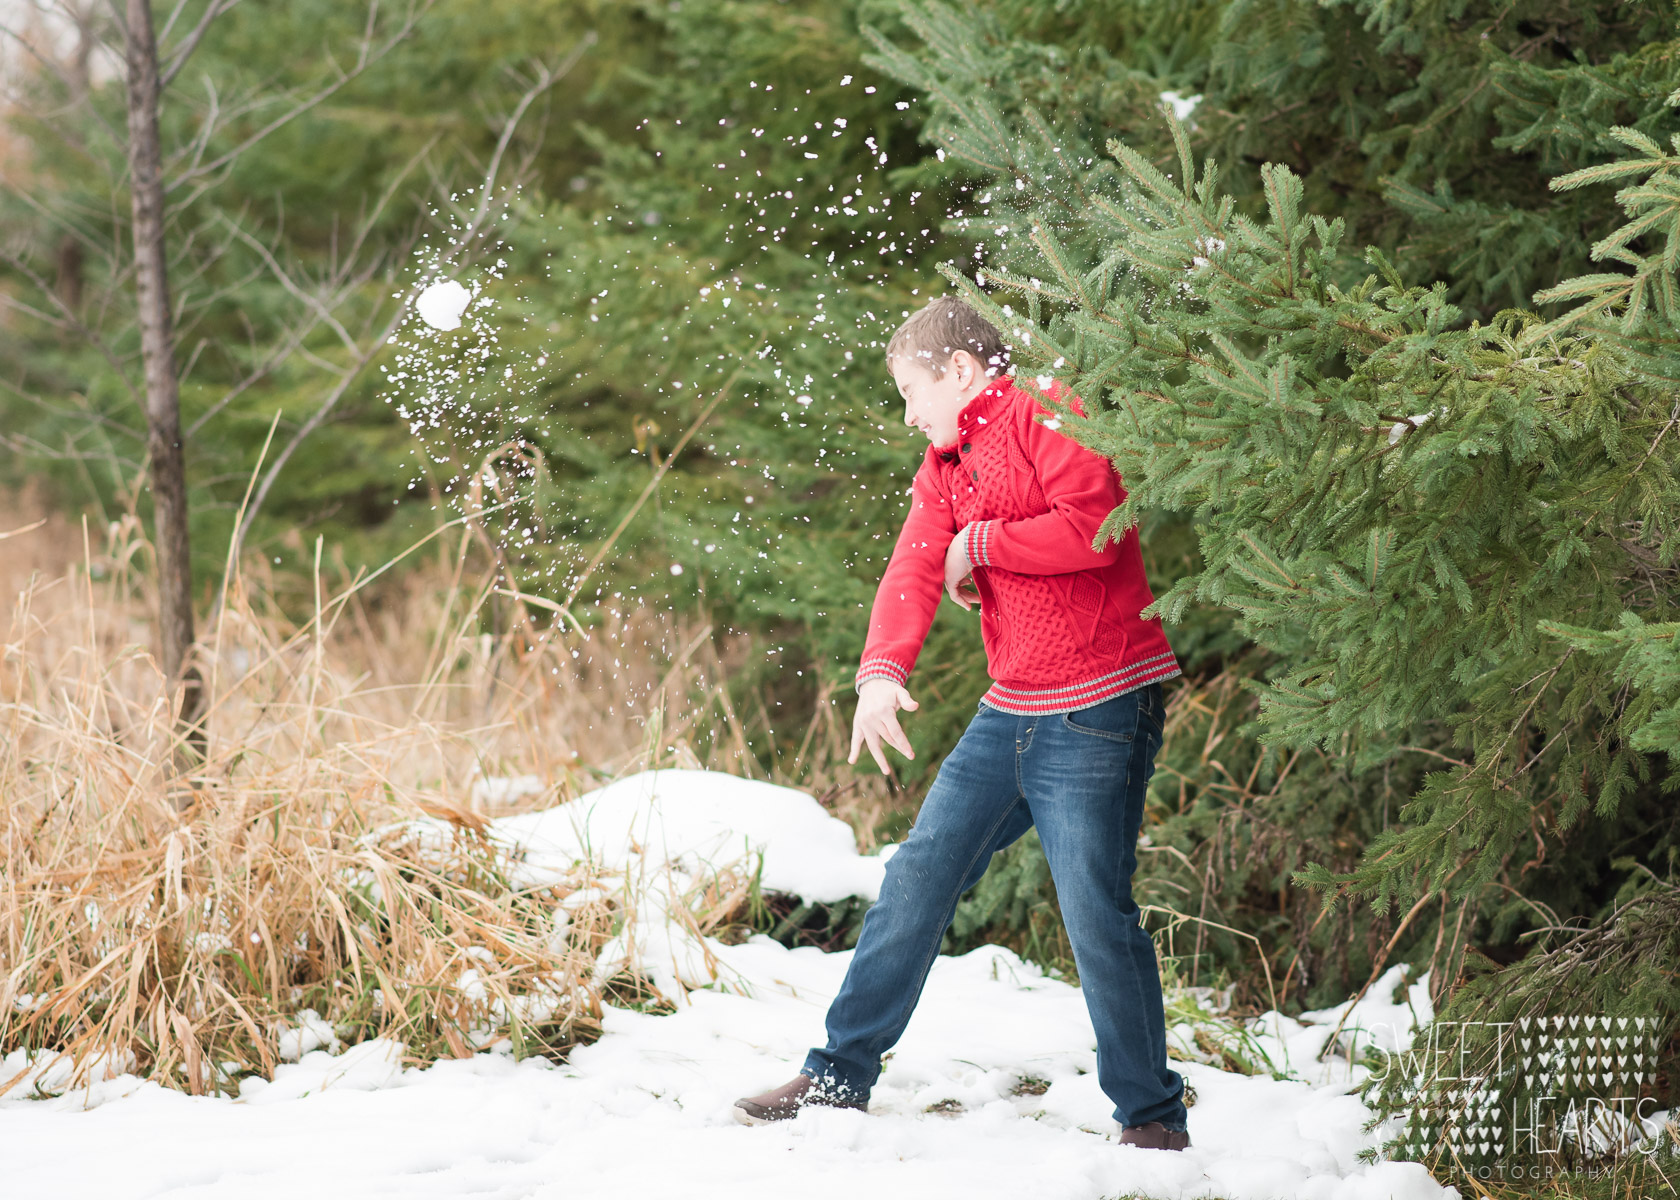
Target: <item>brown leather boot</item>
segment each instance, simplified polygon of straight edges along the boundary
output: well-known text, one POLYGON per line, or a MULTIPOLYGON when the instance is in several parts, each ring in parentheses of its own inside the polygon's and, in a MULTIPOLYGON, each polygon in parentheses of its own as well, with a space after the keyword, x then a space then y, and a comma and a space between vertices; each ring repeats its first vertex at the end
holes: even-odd
POLYGON ((761 1095, 737 1100, 733 1110, 735 1118, 743 1124, 758 1125, 796 1117, 802 1107, 817 1105, 867 1111, 867 1102, 849 1100, 821 1091, 810 1077, 800 1074, 788 1083, 761 1095))
POLYGON ((1181 1151, 1191 1144, 1188 1131, 1169 1131, 1159 1122, 1149 1122, 1141 1125, 1123 1127, 1119 1139, 1120 1144, 1136 1145, 1146 1148, 1181 1151))

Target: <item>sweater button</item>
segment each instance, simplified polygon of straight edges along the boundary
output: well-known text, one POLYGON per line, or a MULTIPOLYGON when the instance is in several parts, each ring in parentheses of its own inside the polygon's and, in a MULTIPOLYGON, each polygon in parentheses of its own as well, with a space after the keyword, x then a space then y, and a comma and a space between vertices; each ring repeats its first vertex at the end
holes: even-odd
POLYGON ((972 448, 970 443, 963 443, 961 447, 961 451, 965 453, 969 452, 972 448))
POLYGON ((978 481, 980 477, 977 469, 975 469, 971 472, 973 480, 978 481))

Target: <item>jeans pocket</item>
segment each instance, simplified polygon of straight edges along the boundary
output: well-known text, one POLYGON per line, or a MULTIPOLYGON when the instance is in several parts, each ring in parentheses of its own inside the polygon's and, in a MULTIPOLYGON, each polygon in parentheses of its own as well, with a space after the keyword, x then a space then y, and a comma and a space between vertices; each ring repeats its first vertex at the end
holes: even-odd
POLYGON ((1065 729, 1076 733, 1128 744, 1133 741, 1140 724, 1140 691, 1133 691, 1082 709, 1063 713, 1061 723, 1065 729))

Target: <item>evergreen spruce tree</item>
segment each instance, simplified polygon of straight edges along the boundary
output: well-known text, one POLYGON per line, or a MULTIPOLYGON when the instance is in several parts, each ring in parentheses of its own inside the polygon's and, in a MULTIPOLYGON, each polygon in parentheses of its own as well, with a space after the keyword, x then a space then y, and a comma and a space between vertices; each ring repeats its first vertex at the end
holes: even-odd
MULTIPOLYGON (((1098 537, 1115 536, 1151 511, 1182 515, 1198 553, 1152 606, 1172 624, 1217 605, 1263 653, 1225 666, 1253 696, 1263 800, 1241 806, 1240 818, 1301 832, 1313 850, 1362 828, 1353 865, 1317 855, 1290 879, 1322 896, 1321 917, 1352 901, 1395 918, 1369 952, 1372 979, 1389 959, 1435 965, 1442 1020, 1508 1020, 1563 1010, 1655 1019, 1665 1046, 1680 1018, 1677 843, 1680 550, 1680 289, 1680 127, 1674 41, 1627 50, 1617 40, 1656 25, 1659 5, 1612 22, 1572 8, 1570 29, 1612 26, 1593 56, 1541 73, 1517 54, 1478 47, 1489 80, 1525 80, 1486 102, 1481 128, 1526 118, 1528 135, 1489 138, 1479 175, 1498 182, 1555 165, 1543 195, 1457 192, 1430 208, 1415 188, 1389 183, 1386 219, 1358 201, 1309 203, 1366 172, 1398 133, 1363 127, 1357 146, 1328 124, 1318 136, 1365 160, 1301 171, 1276 161, 1236 170, 1236 193, 1170 113, 1157 118, 1165 136, 1111 139, 1098 153, 1088 128, 1054 121, 998 81, 985 46, 997 22, 919 4, 905 11, 924 44, 916 53, 877 35, 875 62, 937 100, 930 138, 987 182, 956 222, 990 249, 977 269, 947 268, 951 285, 1008 331, 1028 390, 1059 376, 1087 399, 1089 419, 1060 414, 1073 437, 1112 458, 1130 493, 1098 537), (1503 221, 1508 254, 1445 252, 1434 236, 1503 221), (1398 774, 1416 786, 1378 822, 1371 800, 1398 774), (1343 827, 1327 830, 1313 806, 1340 782, 1343 827), (1569 109, 1584 94, 1599 97, 1596 122, 1569 109), (1350 226, 1389 245, 1349 245, 1350 226)), ((1218 52, 1224 71, 1311 26, 1364 15, 1362 53, 1453 61, 1486 19, 1350 5, 1339 16, 1281 4, 1228 6, 1222 30, 1261 13, 1262 31, 1218 52)), ((1263 116, 1235 90, 1203 99, 1214 145, 1263 116)), ((1186 803, 1222 808, 1217 792, 1188 797, 1168 779, 1156 794, 1183 833, 1186 803)), ((1450 144, 1417 141, 1413 175, 1472 147, 1474 129, 1450 144)), ((1344 86, 1368 97, 1385 84, 1376 68, 1344 86)), ((1460 96, 1435 112, 1445 121, 1473 104, 1460 96)), ((1307 103, 1292 121, 1319 121, 1307 103)))

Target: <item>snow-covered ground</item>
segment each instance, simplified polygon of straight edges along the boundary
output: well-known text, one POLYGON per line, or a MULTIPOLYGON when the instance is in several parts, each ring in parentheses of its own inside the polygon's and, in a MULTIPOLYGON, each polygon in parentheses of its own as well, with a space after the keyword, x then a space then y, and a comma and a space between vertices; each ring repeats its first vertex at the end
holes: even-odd
MULTIPOLYGON (((1174 1062, 1195 1090, 1189 1151, 1173 1153, 1117 1145, 1110 1105, 1096 1084, 1093 1032, 1079 991, 996 946, 937 961, 909 1029, 888 1062, 867 1113, 812 1108, 790 1123, 748 1129, 732 1119, 732 1100, 788 1081, 823 1033, 823 1016, 851 955, 787 949, 761 935, 733 947, 658 922, 692 879, 749 849, 764 851, 764 885, 818 899, 875 894, 884 862, 855 854, 849 830, 802 793, 702 771, 664 771, 631 777, 548 813, 502 819, 496 826, 536 879, 587 852, 636 885, 637 932, 611 951, 640 963, 679 1004, 672 1016, 608 1009, 604 1036, 560 1065, 490 1053, 420 1069, 402 1069, 399 1046, 371 1041, 336 1055, 316 1050, 231 1099, 193 1098, 125 1075, 47 1099, 0 1098, 0 1197, 107 1200, 155 1196, 324 1200, 340 1197, 713 1197, 1039 1198, 1186 1197, 1394 1200, 1457 1197, 1415 1163, 1359 1163, 1369 1111, 1353 1093, 1365 1069, 1315 1059, 1341 1012, 1263 1017, 1248 1027, 1255 1045, 1295 1079, 1247 1076, 1189 1060, 1174 1062)), ((1399 966, 1375 985, 1348 1022, 1389 1047, 1405 1044, 1416 1021, 1429 1019, 1425 981, 1407 987, 1399 966)), ((1171 1029, 1175 1045, 1192 1046, 1190 1025, 1171 1029)), ((25 1064, 16 1054, 0 1065, 2 1079, 25 1064)))

